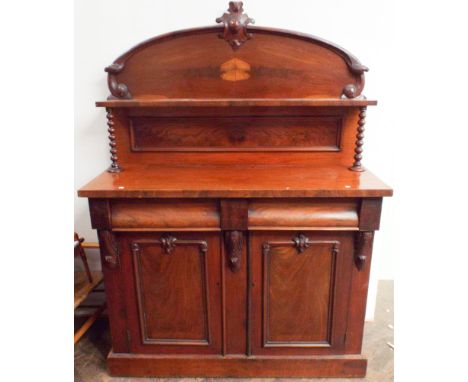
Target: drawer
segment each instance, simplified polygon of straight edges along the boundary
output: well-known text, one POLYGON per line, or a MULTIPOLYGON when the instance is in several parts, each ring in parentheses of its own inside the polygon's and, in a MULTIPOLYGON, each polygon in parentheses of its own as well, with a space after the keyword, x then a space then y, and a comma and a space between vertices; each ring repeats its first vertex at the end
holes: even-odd
MULTIPOLYGON (((293 199, 277 199, 273 200, 261 199, 251 199, 248 205, 248 230, 286 230, 290 229, 351 230, 357 230, 359 225, 358 213, 359 209, 359 202, 355 199, 293 199)), ((154 199, 135 200, 120 199, 111 201, 111 222, 113 230, 141 231, 148 230, 182 230, 199 231, 203 230, 214 231, 220 231, 220 212, 218 200, 154 199)))
POLYGON ((139 230, 141 231, 154 229, 162 231, 167 230, 189 230, 191 231, 204 230, 220 231, 220 217, 218 203, 216 200, 177 200, 173 199, 165 200, 146 199, 142 200, 129 200, 121 199, 111 201, 111 222, 113 230, 139 230))
POLYGON ((289 229, 358 230, 358 210, 359 202, 355 199, 342 199, 338 200, 326 199, 318 199, 310 200, 306 199, 294 200, 257 200, 249 202, 248 221, 249 230, 285 230, 289 229))

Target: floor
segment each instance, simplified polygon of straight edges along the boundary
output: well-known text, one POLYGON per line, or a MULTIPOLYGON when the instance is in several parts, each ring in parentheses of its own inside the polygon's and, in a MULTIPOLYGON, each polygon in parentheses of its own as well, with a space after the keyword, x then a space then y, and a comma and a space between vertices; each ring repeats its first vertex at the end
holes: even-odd
MULTIPOLYGON (((389 382, 393 380, 393 281, 380 281, 379 285, 375 321, 366 323, 363 352, 368 358, 367 378, 363 379, 314 379, 313 381, 335 382, 356 381, 389 382)), ((105 359, 110 349, 110 341, 107 320, 99 319, 75 347, 75 382, 105 382, 109 381, 120 382, 128 382, 132 381, 141 382, 162 382, 166 380, 173 382, 212 382, 213 378, 175 378, 171 379, 145 378, 114 378, 109 376, 106 369, 105 359)), ((250 379, 229 379, 216 379, 216 382, 246 382, 250 379)), ((268 378, 262 378, 261 382, 279 382, 280 379, 268 378)), ((303 378, 296 381, 305 381, 303 378)), ((260 382, 259 378, 254 381, 260 382)))

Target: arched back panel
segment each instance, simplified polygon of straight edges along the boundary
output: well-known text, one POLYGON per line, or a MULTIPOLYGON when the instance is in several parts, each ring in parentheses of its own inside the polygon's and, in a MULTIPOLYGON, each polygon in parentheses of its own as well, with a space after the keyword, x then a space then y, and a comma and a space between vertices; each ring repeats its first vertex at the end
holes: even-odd
POLYGON ((142 43, 121 56, 106 70, 109 74, 109 85, 113 98, 129 99, 224 98, 354 98, 360 95, 364 85, 364 71, 368 70, 357 59, 341 48, 318 38, 287 31, 252 27, 247 28, 250 38, 235 50, 223 37, 223 27, 211 27, 179 31, 157 37, 142 43))

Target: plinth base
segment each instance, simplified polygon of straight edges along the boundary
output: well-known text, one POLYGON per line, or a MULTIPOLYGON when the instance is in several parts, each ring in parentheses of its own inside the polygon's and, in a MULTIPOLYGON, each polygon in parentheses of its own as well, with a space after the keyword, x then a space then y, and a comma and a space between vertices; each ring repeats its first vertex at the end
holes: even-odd
POLYGON ((279 377, 299 377, 303 378, 318 377, 334 377, 361 378, 366 375, 367 359, 359 355, 333 356, 288 357, 232 356, 179 356, 114 353, 111 351, 108 357, 108 366, 110 373, 114 376, 153 377, 264 377, 268 378, 279 377))

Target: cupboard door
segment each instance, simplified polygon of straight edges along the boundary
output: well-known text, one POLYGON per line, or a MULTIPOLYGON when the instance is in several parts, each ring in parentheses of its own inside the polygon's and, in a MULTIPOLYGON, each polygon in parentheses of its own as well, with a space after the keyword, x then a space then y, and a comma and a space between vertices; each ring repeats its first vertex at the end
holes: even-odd
POLYGON ((265 233, 255 232, 251 234, 250 245, 251 283, 250 290, 251 309, 250 316, 251 354, 256 355, 285 355, 332 354, 344 350, 347 316, 347 306, 352 270, 352 233, 330 232, 326 233, 310 232, 299 233, 289 232, 265 233))
POLYGON ((151 353, 196 353, 219 354, 221 350, 221 337, 220 246, 219 232, 193 233, 181 232, 168 234, 125 234, 120 244, 128 251, 124 272, 129 284, 134 287, 127 290, 127 302, 129 317, 131 351, 151 353))

